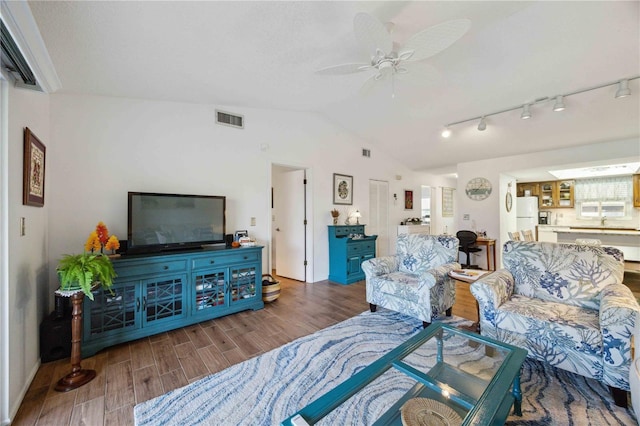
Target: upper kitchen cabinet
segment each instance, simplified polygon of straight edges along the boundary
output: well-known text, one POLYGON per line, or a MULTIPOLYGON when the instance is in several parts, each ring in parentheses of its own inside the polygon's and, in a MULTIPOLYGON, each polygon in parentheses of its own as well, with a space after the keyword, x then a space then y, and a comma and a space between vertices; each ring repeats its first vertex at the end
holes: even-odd
POLYGON ((542 208, 574 208, 574 194, 575 180, 565 180, 563 181, 552 181, 539 183, 539 189, 540 193, 539 198, 539 206, 542 208))
POLYGON ((539 183, 535 182, 531 182, 527 183, 517 183, 517 197, 528 196, 539 196, 539 183))
POLYGON ((634 207, 640 207, 640 174, 637 174, 633 175, 633 203, 634 207))

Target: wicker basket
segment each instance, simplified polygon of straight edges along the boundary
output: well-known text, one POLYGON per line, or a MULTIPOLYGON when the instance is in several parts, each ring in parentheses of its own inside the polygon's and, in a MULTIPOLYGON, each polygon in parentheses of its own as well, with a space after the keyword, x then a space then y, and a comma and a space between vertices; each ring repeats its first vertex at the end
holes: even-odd
POLYGON ((276 300, 280 295, 281 288, 280 287, 280 282, 276 280, 270 274, 265 274, 261 277, 263 278, 262 285, 262 298, 263 302, 271 302, 276 300))

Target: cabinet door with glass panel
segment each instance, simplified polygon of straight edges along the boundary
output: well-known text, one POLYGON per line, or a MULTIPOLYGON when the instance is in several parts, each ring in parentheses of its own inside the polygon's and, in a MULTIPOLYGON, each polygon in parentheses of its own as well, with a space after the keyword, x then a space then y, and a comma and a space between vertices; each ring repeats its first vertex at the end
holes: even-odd
POLYGON ((556 181, 557 194, 556 201, 556 207, 567 208, 574 208, 574 194, 575 180, 556 181))
POLYGON ((542 208, 551 208, 556 207, 556 190, 557 186, 555 181, 550 182, 541 182, 539 185, 539 206, 542 208))

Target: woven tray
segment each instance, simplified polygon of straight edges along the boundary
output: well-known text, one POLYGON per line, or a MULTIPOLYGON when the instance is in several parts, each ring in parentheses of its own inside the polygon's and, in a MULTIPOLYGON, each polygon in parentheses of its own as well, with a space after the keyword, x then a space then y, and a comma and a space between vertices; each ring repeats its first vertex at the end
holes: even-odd
POLYGON ((403 426, 456 426, 462 424, 462 419, 453 409, 438 401, 426 398, 411 398, 401 408, 401 418, 403 426))

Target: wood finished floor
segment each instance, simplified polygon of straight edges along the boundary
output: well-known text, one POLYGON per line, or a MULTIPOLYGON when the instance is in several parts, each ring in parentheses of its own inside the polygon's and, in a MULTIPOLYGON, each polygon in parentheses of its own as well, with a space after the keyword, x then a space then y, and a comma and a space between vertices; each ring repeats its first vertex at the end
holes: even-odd
POLYGON ((297 338, 307 335, 354 316, 368 309, 365 297, 364 281, 347 286, 326 282, 310 284, 280 278, 282 290, 280 298, 274 302, 265 304, 265 309, 235 314, 105 349, 94 356, 83 360, 82 367, 97 370, 97 376, 93 381, 78 389, 65 393, 56 392, 53 388, 58 379, 70 372, 69 359, 42 364, 35 377, 12 425, 133 425, 133 408, 135 404, 145 401, 278 347, 297 338))
MULTIPOLYGON (((248 311, 209 321, 105 349, 94 356, 83 360, 82 367, 97 370, 97 376, 92 382, 74 391, 60 393, 53 390, 57 380, 70 372, 69 359, 42 364, 35 376, 12 425, 50 425, 54 426, 75 425, 133 425, 133 405, 150 399, 294 340, 349 318, 367 310, 364 281, 344 286, 325 281, 313 284, 306 284, 280 277, 282 292, 278 301, 265 304, 265 310, 248 311)), ((476 304, 467 284, 458 283, 453 314, 477 322, 476 304)), ((632 263, 627 269, 640 270, 640 263, 632 263)))

